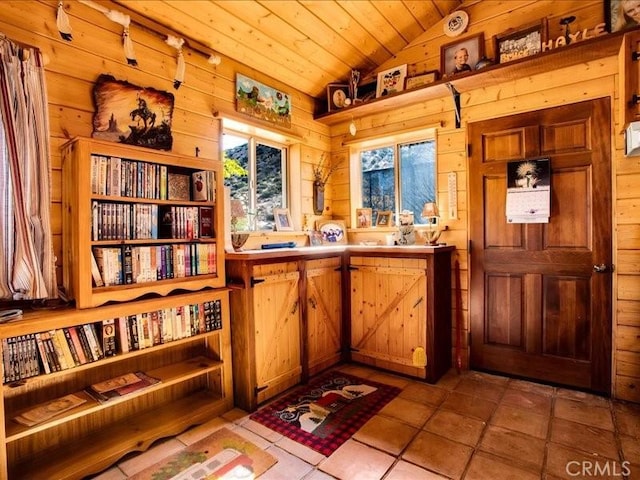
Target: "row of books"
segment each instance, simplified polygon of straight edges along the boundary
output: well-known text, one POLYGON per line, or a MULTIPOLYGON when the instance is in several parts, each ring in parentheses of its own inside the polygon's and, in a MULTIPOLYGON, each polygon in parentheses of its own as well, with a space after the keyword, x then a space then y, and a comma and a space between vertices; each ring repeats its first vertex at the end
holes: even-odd
POLYGON ((118 350, 122 353, 134 350, 138 350, 212 331, 222 329, 222 313, 220 300, 173 307, 127 316, 115 318, 116 342, 118 350))
POLYGON ((178 244, 143 246, 124 245, 109 247, 93 247, 92 252, 92 272, 93 282, 96 287, 150 282, 160 280, 218 273, 216 243, 183 243, 178 244))
POLYGON ((92 323, 12 337, 3 339, 3 349, 4 383, 17 381, 39 375, 64 370, 100 359, 106 356, 115 355, 115 333, 113 320, 111 320, 111 338, 109 338, 108 320, 96 323, 92 323))
POLYGON ((93 154, 91 158, 91 190, 93 195, 99 195, 167 200, 202 201, 214 202, 216 193, 215 172, 206 170, 194 172, 190 175, 176 172, 170 172, 167 166, 163 165, 111 156, 105 156, 93 154))
MULTIPOLYGON (((161 382, 160 379, 148 375, 143 372, 139 371, 121 375, 89 386, 84 391, 97 401, 103 403, 141 390, 161 382)), ((74 393, 56 398, 25 411, 13 418, 16 422, 29 427, 43 423, 66 412, 86 403, 87 399, 74 393)))
POLYGON ((8 383, 18 381, 35 376, 68 369, 121 353, 142 349, 207 332, 222 329, 222 312, 220 299, 194 304, 189 304, 108 319, 102 321, 7 338, 2 340, 2 355, 4 371, 3 383, 8 383))
POLYGON ((186 239, 209 238, 214 237, 213 220, 213 206, 177 206, 133 203, 135 204, 92 201, 92 241, 111 240, 156 239, 186 239))

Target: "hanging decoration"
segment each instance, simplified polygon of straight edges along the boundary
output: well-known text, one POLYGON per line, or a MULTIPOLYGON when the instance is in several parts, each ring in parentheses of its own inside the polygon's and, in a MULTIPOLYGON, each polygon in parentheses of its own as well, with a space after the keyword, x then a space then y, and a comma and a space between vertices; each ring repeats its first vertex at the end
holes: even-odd
POLYGON ((167 44, 177 50, 177 61, 176 72, 174 78, 174 83, 173 85, 175 89, 178 89, 184 81, 185 69, 185 62, 184 57, 182 51, 182 47, 184 43, 184 39, 168 35, 166 41, 167 44))
POLYGON ((130 16, 115 10, 108 10, 105 14, 109 19, 123 26, 123 33, 122 33, 124 53, 128 64, 132 66, 139 66, 133 48, 133 43, 130 36, 129 26, 130 24, 130 16))
POLYGON ((67 41, 72 41, 72 29, 70 25, 69 17, 64 9, 63 1, 61 0, 58 3, 56 22, 57 23, 57 27, 62 38, 67 41))
POLYGON ((132 66, 137 66, 138 64, 133 48, 133 44, 130 35, 129 27, 130 25, 130 16, 116 10, 111 10, 91 0, 80 0, 80 2, 104 14, 107 18, 123 27, 123 44, 125 56, 128 64, 132 66))

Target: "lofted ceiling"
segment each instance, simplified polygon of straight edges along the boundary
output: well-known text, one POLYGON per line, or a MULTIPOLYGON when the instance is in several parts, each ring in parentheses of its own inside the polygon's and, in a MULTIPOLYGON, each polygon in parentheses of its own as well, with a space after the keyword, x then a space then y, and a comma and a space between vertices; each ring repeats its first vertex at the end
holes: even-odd
POLYGON ((184 37, 188 43, 192 40, 318 99, 325 94, 327 84, 347 81, 353 68, 365 75, 372 72, 461 5, 463 0, 190 0, 115 0, 121 5, 158 23, 184 37))

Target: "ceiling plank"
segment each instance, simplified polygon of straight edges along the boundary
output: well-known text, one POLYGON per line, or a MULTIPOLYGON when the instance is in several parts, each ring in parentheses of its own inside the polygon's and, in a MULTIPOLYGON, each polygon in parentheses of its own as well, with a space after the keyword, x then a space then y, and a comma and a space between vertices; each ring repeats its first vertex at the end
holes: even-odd
MULTIPOLYGON (((418 36, 424 31, 411 12, 404 3, 394 0, 379 0, 374 3, 375 8, 385 16, 398 32, 401 37, 405 40, 405 45, 409 40, 418 36)), ((422 2, 426 4, 431 2, 422 2)))
POLYGON ((353 17, 349 16, 346 12, 340 5, 340 3, 333 0, 300 0, 302 4, 317 17, 332 28, 337 34, 348 40, 352 47, 356 49, 370 59, 377 65, 388 59, 389 55, 375 36, 366 31, 353 17))
POLYGON ((332 52, 351 68, 360 69, 367 71, 375 69, 377 65, 373 60, 353 47, 346 39, 328 25, 322 21, 300 3, 287 0, 261 0, 261 4, 287 22, 293 24, 305 26, 305 31, 310 38, 327 50, 332 52))
POLYGON ((407 42, 400 34, 396 26, 379 11, 375 6, 373 2, 358 0, 344 0, 340 2, 343 9, 361 24, 363 28, 379 40, 386 53, 389 57, 406 46, 407 42))
POLYGON ((350 70, 350 66, 345 63, 338 57, 315 42, 301 28, 297 28, 257 2, 248 2, 244 0, 226 0, 216 1, 217 5, 236 17, 242 18, 251 26, 263 32, 270 37, 288 46, 300 56, 306 59, 321 70, 326 71, 330 78, 338 78, 344 75, 344 72, 350 70))

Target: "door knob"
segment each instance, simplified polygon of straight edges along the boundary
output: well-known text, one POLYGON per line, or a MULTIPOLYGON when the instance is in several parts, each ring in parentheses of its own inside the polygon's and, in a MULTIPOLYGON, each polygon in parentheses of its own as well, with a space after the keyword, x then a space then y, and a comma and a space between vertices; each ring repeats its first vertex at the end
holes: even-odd
POLYGON ((596 273, 603 273, 607 271, 608 270, 608 266, 605 264, 595 264, 597 265, 593 265, 593 271, 596 273))

